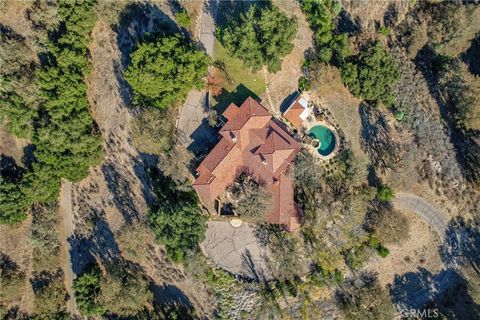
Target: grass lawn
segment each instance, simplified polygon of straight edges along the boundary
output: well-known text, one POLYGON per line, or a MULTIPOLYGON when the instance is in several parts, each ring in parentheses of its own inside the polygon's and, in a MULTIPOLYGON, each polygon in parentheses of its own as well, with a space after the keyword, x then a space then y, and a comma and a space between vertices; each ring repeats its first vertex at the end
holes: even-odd
POLYGON ((213 104, 219 113, 221 113, 232 102, 238 105, 242 103, 249 95, 255 98, 262 94, 265 90, 265 83, 263 74, 260 72, 256 73, 249 68, 239 59, 233 57, 228 54, 225 49, 217 39, 215 45, 215 59, 219 61, 223 64, 224 70, 223 75, 225 80, 222 94, 215 98, 213 104))

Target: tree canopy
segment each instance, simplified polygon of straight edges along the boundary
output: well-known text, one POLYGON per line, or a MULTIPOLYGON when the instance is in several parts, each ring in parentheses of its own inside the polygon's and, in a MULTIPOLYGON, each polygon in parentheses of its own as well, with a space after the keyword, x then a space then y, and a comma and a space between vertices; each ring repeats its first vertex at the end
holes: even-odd
POLYGON ((393 101, 392 88, 399 76, 399 71, 395 60, 384 48, 380 42, 369 43, 366 49, 361 51, 361 53, 342 66, 342 79, 352 93, 356 96, 362 96, 367 102, 376 103, 382 102, 389 107, 393 101))
POLYGON ((317 49, 317 54, 316 56, 321 62, 328 63, 335 57, 338 62, 342 62, 344 58, 350 54, 350 51, 348 43, 348 36, 346 33, 338 34, 335 33, 335 23, 334 19, 340 14, 341 6, 339 2, 332 0, 316 1, 318 0, 303 0, 301 3, 301 8, 304 13, 311 28, 314 33, 314 38, 317 49))
POLYGON ((101 276, 99 268, 95 264, 95 266, 90 268, 90 269, 79 276, 78 278, 74 279, 73 288, 78 309, 83 315, 87 316, 102 315, 105 311, 103 307, 98 300, 101 288, 100 286, 101 276))
POLYGON ((132 88, 133 92, 133 103, 138 106, 147 107, 153 106, 161 109, 165 109, 174 105, 181 101, 192 88, 200 89, 203 85, 202 78, 206 75, 209 62, 209 58, 203 52, 196 49, 193 44, 180 34, 173 35, 156 37, 157 38, 149 37, 138 44, 136 49, 131 53, 131 62, 124 74, 124 76, 132 88))
POLYGON ((7 80, 0 93, 6 102, 6 108, 2 110, 2 114, 8 117, 10 131, 20 137, 29 137, 34 148, 33 160, 22 178, 13 185, 7 181, 2 181, 1 187, 10 195, 7 200, 2 199, 2 223, 19 221, 25 217, 24 211, 33 203, 50 203, 56 201, 60 184, 62 178, 72 181, 79 181, 86 177, 90 166, 98 164, 101 158, 101 140, 90 112, 85 77, 90 71, 87 44, 96 19, 94 8, 95 1, 90 0, 80 2, 62 1, 58 2, 58 15, 60 19, 55 32, 50 32, 49 37, 41 38, 46 51, 42 53, 41 66, 37 66, 25 55, 30 54, 20 40, 17 53, 11 41, 16 36, 9 34, 0 38, 20 59, 14 63, 9 64, 8 69, 2 68, 2 78, 7 80))
POLYGON ((241 15, 238 21, 232 22, 219 30, 218 37, 228 52, 232 55, 242 60, 249 66, 256 70, 260 69, 262 66, 267 65, 269 71, 274 72, 280 70, 282 58, 291 52, 293 48, 292 41, 297 31, 298 25, 295 17, 289 18, 276 7, 272 5, 260 6, 253 5, 247 12, 241 15))
POLYGON ((198 243, 203 240, 205 231, 205 218, 200 215, 197 197, 193 190, 183 191, 177 189, 174 181, 158 172, 153 171, 151 175, 157 200, 155 205, 149 214, 149 222, 158 242, 166 246, 167 255, 172 261, 179 262, 184 261, 186 254, 190 251, 198 249, 198 243))

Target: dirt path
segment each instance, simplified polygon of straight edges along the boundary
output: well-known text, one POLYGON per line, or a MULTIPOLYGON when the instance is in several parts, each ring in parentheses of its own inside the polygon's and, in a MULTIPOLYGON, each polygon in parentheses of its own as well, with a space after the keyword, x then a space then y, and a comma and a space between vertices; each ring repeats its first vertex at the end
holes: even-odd
POLYGON ((67 310, 73 314, 77 314, 77 310, 72 287, 75 276, 73 272, 73 267, 77 260, 76 251, 72 249, 68 240, 74 233, 74 217, 72 207, 72 183, 68 181, 63 181, 60 194, 60 224, 59 231, 59 239, 61 246, 61 265, 64 275, 65 286, 69 295, 69 299, 67 305, 67 310))
POLYGON ((446 215, 440 210, 434 206, 424 199, 420 197, 413 194, 401 192, 402 193, 397 193, 393 201, 394 207, 401 210, 406 210, 414 212, 416 215, 430 225, 435 231, 439 237, 441 241, 443 241, 445 230, 447 226, 446 215))

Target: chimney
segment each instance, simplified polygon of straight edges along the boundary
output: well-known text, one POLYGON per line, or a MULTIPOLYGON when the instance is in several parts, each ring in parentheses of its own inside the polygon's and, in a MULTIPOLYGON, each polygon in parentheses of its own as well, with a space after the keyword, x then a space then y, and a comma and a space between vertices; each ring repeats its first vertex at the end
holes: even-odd
POLYGON ((236 136, 231 130, 230 132, 230 136, 233 142, 236 142, 237 141, 237 137, 236 136))
POLYGON ((265 157, 261 154, 260 155, 261 159, 263 164, 266 165, 267 165, 267 161, 265 157))

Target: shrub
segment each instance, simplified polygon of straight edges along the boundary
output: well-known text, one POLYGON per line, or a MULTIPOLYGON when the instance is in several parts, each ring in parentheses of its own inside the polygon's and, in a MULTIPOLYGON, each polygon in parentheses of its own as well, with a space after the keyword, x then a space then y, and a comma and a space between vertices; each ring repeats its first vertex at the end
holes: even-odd
POLYGON ((20 270, 18 265, 13 261, 4 253, 0 252, 0 309, 5 305, 13 301, 21 299, 23 291, 25 284, 25 274, 20 270))
POLYGON ((398 121, 403 121, 405 115, 404 112, 400 111, 396 111, 394 114, 395 119, 398 121))
POLYGON ((58 206, 43 206, 35 205, 32 210, 32 217, 31 238, 33 246, 33 267, 37 270, 44 270, 53 271, 57 269, 59 265, 59 261, 58 259, 60 247, 58 239, 58 206))
POLYGON ((131 62, 124 74, 124 76, 132 88, 133 92, 133 104, 144 107, 156 107, 160 109, 165 109, 175 105, 185 98, 186 94, 193 88, 200 89, 203 85, 202 79, 207 73, 207 69, 209 62, 208 57, 202 52, 196 49, 194 45, 190 42, 182 35, 178 34, 172 35, 165 35, 158 37, 148 37, 143 41, 138 44, 136 49, 130 54, 131 62))
POLYGON ((382 204, 376 201, 374 201, 369 209, 364 226, 370 233, 374 234, 377 239, 383 243, 388 244, 395 243, 399 243, 403 240, 408 238, 409 232, 409 219, 400 211, 396 210, 389 204, 382 204))
POLYGON ((138 150, 144 153, 159 155, 164 153, 172 148, 172 143, 174 128, 174 121, 175 113, 170 110, 172 109, 162 110, 155 108, 147 108, 142 110, 139 117, 132 121, 132 139, 134 144, 138 150))
POLYGON ((0 59, 1 63, 0 78, 0 99, 3 101, 0 109, 0 121, 5 117, 8 119, 7 126, 8 131, 20 138, 26 138, 30 139, 33 131, 33 121, 37 112, 38 102, 38 97, 37 86, 34 84, 35 64, 32 58, 30 49, 26 43, 26 39, 12 30, 8 27, 0 25, 0 59))
POLYGON ((275 72, 281 69, 281 59, 292 51, 293 47, 292 41, 297 31, 297 21, 295 17, 289 18, 276 7, 272 5, 267 5, 263 7, 253 5, 246 13, 241 15, 238 22, 232 22, 225 27, 219 30, 217 35, 223 45, 230 54, 242 60, 249 66, 255 70, 259 70, 262 66, 267 65, 269 71, 275 72))
POLYGON ((151 256, 151 248, 154 243, 154 238, 152 232, 145 223, 135 223, 133 224, 125 224, 114 234, 117 241, 123 257, 128 260, 138 264, 140 264, 151 256))
POLYGON ((298 88, 300 92, 309 91, 311 88, 311 81, 306 78, 307 77, 301 76, 298 80, 298 88))
POLYGON ((383 289, 378 280, 376 274, 367 272, 363 272, 356 275, 354 279, 349 279, 336 293, 337 301, 346 318, 349 319, 361 320, 366 319, 393 319, 395 310, 387 290, 383 289))
POLYGON ((180 9, 175 15, 175 19, 180 26, 185 28, 189 28, 191 24, 191 21, 187 11, 184 9, 180 9))
POLYGON ((366 49, 361 51, 361 53, 342 66, 342 79, 350 91, 356 96, 362 96, 368 102, 376 104, 382 101, 386 106, 391 106, 393 102, 393 97, 392 88, 399 76, 398 67, 393 57, 387 53, 380 42, 376 42, 368 45, 366 49))
POLYGON ((381 26, 379 29, 379 33, 384 36, 386 37, 390 35, 391 31, 391 29, 385 26, 381 26))
POLYGON ((34 278, 31 280, 33 289, 35 296, 35 304, 34 309, 36 314, 48 319, 53 315, 60 313, 64 313, 66 310, 66 302, 68 298, 68 294, 64 286, 64 280, 63 273, 60 269, 54 272, 43 272, 34 274, 34 278))
POLYGON ((108 311, 118 316, 133 316, 152 303, 153 299, 153 295, 149 288, 149 283, 143 276, 137 272, 133 273, 122 268, 115 267, 106 271, 106 274, 102 277, 100 282, 101 292, 99 299, 99 303, 108 311))
POLYGON ((383 185, 378 188, 376 198, 381 202, 388 202, 392 200, 395 196, 395 194, 393 190, 390 187, 383 185))
POLYGON ((379 256, 381 256, 383 258, 387 257, 389 253, 389 252, 388 248, 387 248, 382 245, 380 245, 376 247, 376 250, 379 256))

